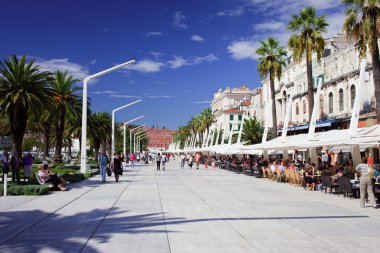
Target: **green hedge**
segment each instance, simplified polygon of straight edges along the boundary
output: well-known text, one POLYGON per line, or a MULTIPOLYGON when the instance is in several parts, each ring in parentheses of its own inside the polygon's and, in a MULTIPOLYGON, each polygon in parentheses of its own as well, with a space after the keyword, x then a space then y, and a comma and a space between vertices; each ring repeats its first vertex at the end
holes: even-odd
MULTIPOLYGON (((13 195, 17 196, 22 195, 43 195, 48 193, 49 191, 49 187, 45 185, 20 185, 9 183, 7 187, 7 194, 9 195, 13 195)), ((3 196, 3 184, 0 184, 0 195, 3 196)))

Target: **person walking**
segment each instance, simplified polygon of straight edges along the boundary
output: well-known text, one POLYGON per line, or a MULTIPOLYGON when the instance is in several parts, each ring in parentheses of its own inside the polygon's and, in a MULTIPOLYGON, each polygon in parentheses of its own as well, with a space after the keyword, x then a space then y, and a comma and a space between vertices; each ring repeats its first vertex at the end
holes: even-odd
POLYGON ((116 157, 114 158, 112 162, 112 166, 114 173, 116 182, 120 181, 119 180, 119 177, 121 173, 122 167, 122 162, 120 158, 120 154, 118 153, 116 153, 116 157))
POLYGON ((157 170, 160 170, 161 160, 161 156, 159 152, 156 157, 157 170))
POLYGON ((16 180, 19 185, 20 181, 20 167, 22 164, 22 162, 18 155, 19 154, 15 151, 11 157, 10 161, 10 165, 12 173, 12 182, 16 182, 16 180))
POLYGON ((189 155, 188 158, 188 165, 190 168, 191 169, 192 169, 193 163, 193 159, 192 155, 189 155))
POLYGON ((201 155, 198 151, 195 156, 196 169, 198 170, 199 169, 200 161, 202 156, 201 155))
POLYGON ((373 189, 373 185, 372 178, 369 176, 372 175, 373 177, 373 171, 372 167, 368 166, 366 158, 362 158, 362 163, 357 166, 356 168, 357 174, 361 177, 359 178, 360 184, 360 205, 363 209, 365 206, 365 197, 367 192, 369 198, 370 204, 373 208, 376 208, 376 204, 373 189))
POLYGON ((25 182, 27 178, 29 182, 30 178, 32 170, 33 158, 31 153, 29 151, 28 154, 23 157, 22 161, 24 169, 24 182, 25 182))
POLYGON ((167 161, 167 156, 163 155, 162 155, 161 159, 162 165, 162 169, 165 170, 165 165, 167 161))
POLYGON ((9 155, 7 151, 4 151, 3 155, 0 158, 2 166, 2 181, 4 184, 4 175, 7 175, 8 177, 9 167, 9 155))
POLYGON ((184 169, 185 160, 185 156, 186 155, 182 154, 181 153, 180 160, 181 169, 184 169))
POLYGON ((135 154, 133 153, 130 154, 131 167, 134 168, 135 158, 135 154))
POLYGON ((108 156, 107 156, 105 151, 103 150, 102 154, 99 156, 98 163, 99 165, 102 178, 102 182, 106 182, 106 172, 109 161, 108 156))

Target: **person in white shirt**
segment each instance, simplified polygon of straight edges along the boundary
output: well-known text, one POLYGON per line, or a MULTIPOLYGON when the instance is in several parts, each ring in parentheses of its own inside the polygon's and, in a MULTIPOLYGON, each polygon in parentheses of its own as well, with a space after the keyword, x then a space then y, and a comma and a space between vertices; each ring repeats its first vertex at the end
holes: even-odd
POLYGON ((367 192, 369 199, 370 203, 373 208, 377 208, 373 190, 373 184, 372 179, 369 174, 370 174, 371 170, 373 174, 373 170, 372 168, 368 166, 366 158, 362 158, 362 163, 357 166, 356 169, 357 173, 360 177, 359 182, 360 180, 360 205, 363 209, 365 206, 365 196, 367 192))
POLYGON ((182 154, 181 153, 180 160, 181 169, 184 169, 185 157, 185 156, 186 155, 182 154))

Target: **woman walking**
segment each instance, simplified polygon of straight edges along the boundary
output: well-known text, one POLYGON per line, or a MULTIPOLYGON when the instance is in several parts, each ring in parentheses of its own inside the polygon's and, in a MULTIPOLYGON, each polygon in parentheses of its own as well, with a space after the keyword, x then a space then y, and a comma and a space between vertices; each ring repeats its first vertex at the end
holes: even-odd
POLYGON ((120 158, 120 154, 118 153, 116 153, 116 157, 114 158, 112 162, 112 166, 114 173, 116 182, 120 181, 119 180, 119 176, 120 176, 122 172, 120 171, 123 169, 122 166, 122 160, 120 158))

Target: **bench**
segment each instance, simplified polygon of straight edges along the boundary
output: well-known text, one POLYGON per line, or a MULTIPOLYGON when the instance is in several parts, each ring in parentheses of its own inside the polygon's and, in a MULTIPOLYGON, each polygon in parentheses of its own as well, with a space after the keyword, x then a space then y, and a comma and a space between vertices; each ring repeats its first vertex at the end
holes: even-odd
POLYGON ((46 185, 50 188, 54 188, 54 185, 50 183, 51 184, 47 184, 43 182, 42 182, 38 175, 38 173, 35 173, 36 178, 39 184, 42 185, 46 185))

